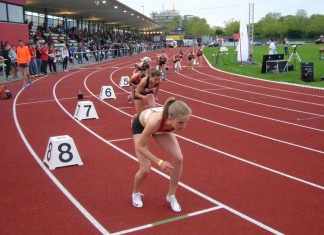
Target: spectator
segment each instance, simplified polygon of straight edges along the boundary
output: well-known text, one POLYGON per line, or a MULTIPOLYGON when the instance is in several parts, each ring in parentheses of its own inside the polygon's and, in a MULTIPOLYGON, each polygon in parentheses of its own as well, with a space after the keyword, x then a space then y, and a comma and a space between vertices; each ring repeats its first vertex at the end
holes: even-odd
POLYGON ((14 79, 18 79, 18 66, 17 59, 16 46, 12 46, 9 51, 9 56, 11 60, 11 68, 12 76, 14 79))
POLYGON ((57 73, 56 66, 56 49, 55 49, 53 44, 51 44, 49 48, 48 60, 49 68, 51 73, 57 73))
POLYGON ((276 46, 275 43, 274 43, 272 38, 270 38, 269 41, 269 55, 278 54, 276 50, 276 46))
POLYGON ((289 41, 288 38, 285 38, 283 42, 284 46, 285 56, 289 56, 289 52, 288 49, 289 45, 289 41))
POLYGON ((49 51, 47 42, 46 44, 45 42, 41 49, 41 53, 42 65, 42 73, 45 75, 47 75, 47 69, 48 59, 49 55, 48 57, 49 51))
POLYGON ((42 72, 42 62, 41 53, 42 45, 40 44, 41 45, 37 45, 35 49, 36 51, 36 58, 37 68, 39 72, 39 75, 43 75, 42 72))
POLYGON ((7 43, 2 50, 2 56, 5 61, 4 60, 5 66, 6 64, 5 71, 6 81, 10 81, 11 79, 9 77, 11 69, 11 59, 9 55, 9 51, 12 49, 10 47, 7 43))
POLYGON ((80 41, 77 48, 77 52, 76 54, 78 55, 76 55, 78 59, 78 64, 83 64, 83 54, 82 50, 83 52, 82 44, 80 41))
POLYGON ((68 72, 67 67, 68 60, 69 56, 69 52, 66 46, 64 46, 61 52, 61 57, 63 61, 63 70, 64 72, 68 72))
POLYGON ((38 76, 40 72, 39 71, 37 66, 36 53, 35 47, 34 43, 30 43, 29 46, 29 50, 31 57, 31 59, 29 69, 30 74, 32 77, 37 76, 38 76))
POLYGON ((29 33, 30 33, 33 27, 33 21, 30 21, 28 25, 28 27, 29 33))

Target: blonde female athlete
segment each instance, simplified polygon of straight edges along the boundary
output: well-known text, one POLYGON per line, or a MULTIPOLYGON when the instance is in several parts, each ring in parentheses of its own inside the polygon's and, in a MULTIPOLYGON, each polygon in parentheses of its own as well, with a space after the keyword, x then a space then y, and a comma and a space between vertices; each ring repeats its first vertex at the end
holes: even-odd
POLYGON ((156 164, 163 171, 170 174, 170 180, 169 189, 166 198, 167 202, 169 202, 173 211, 176 212, 180 212, 181 208, 175 196, 177 187, 182 173, 183 163, 183 156, 178 142, 172 131, 184 129, 188 122, 192 112, 191 108, 187 104, 172 97, 170 97, 165 103, 163 107, 153 108, 145 110, 136 117, 133 123, 132 129, 134 144, 140 167, 135 175, 132 199, 134 207, 140 208, 143 207, 143 203, 141 199, 140 189, 144 181, 149 174, 152 162, 156 164), (151 139, 154 139, 165 151, 169 155, 170 160, 157 156, 151 152, 151 139))

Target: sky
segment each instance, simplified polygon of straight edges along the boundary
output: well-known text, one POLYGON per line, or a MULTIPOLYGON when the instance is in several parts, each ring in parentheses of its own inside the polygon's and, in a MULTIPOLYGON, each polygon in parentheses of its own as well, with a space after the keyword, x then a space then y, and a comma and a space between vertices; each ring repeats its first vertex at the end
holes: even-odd
POLYGON ((151 12, 155 12, 159 13, 164 10, 174 9, 178 11, 181 16, 186 15, 193 15, 201 18, 205 18, 210 26, 216 26, 225 27, 224 22, 227 22, 232 19, 242 21, 248 24, 249 20, 249 3, 254 3, 254 22, 256 23, 268 13, 273 12, 280 13, 284 16, 289 15, 295 15, 298 9, 306 10, 309 17, 313 14, 324 14, 324 0, 245 0, 227 0, 223 1, 217 0, 163 0, 159 1, 153 0, 120 0, 118 1, 137 11, 149 17, 150 17, 151 12))

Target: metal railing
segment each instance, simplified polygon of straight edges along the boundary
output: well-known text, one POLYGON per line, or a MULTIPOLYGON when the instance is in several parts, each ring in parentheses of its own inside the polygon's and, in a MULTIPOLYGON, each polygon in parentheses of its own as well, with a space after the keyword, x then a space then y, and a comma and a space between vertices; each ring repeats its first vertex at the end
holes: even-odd
MULTIPOLYGON (((146 46, 138 46, 127 48, 112 49, 91 51, 87 49, 86 51, 80 52, 76 52, 72 54, 68 61, 67 68, 73 68, 80 67, 85 64, 94 64, 100 62, 133 55, 140 54, 151 51, 157 50, 163 48, 160 46, 148 45, 146 46)), ((5 60, 0 60, 0 68, 2 68, 2 71, 0 71, 0 83, 7 82, 5 76, 5 66, 6 68, 5 60)), ((56 65, 57 71, 62 70, 63 64, 63 60, 59 51, 56 57, 56 65)))
MULTIPOLYGON (((113 49, 111 48, 107 50, 100 50, 92 51, 88 50, 80 52, 74 52, 69 59, 70 64, 69 62, 68 66, 73 67, 79 66, 83 64, 91 64, 104 61, 133 55, 140 54, 150 51, 161 49, 161 47, 152 45, 148 46, 144 46, 125 48, 113 49)), ((61 68, 63 62, 61 56, 57 54, 57 67, 61 68)))

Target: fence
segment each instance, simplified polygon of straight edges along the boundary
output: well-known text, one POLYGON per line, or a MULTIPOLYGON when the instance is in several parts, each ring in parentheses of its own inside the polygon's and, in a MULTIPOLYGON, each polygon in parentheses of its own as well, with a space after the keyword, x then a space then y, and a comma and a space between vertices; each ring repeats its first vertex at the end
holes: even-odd
MULTIPOLYGON (((161 46, 149 45, 147 46, 138 46, 127 48, 112 49, 104 50, 99 50, 93 51, 87 50, 83 52, 77 52, 73 53, 69 59, 68 68, 73 68, 80 67, 86 64, 93 64, 104 61, 122 57, 134 55, 156 50, 161 49, 161 46)), ((0 83, 6 82, 5 75, 5 65, 4 60, 0 60, 0 83)), ((63 60, 62 60, 60 51, 58 51, 56 55, 56 63, 57 71, 62 70, 63 60)))

